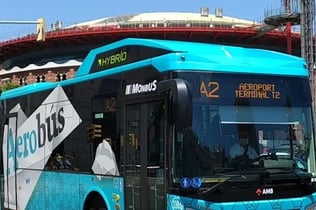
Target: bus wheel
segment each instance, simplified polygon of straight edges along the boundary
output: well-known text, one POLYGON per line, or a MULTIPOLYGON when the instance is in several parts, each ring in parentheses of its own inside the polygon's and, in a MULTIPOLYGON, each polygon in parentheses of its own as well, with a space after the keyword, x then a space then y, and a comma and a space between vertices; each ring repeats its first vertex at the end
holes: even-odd
POLYGON ((89 198, 86 203, 84 207, 84 210, 107 210, 107 209, 104 199, 97 193, 93 193, 93 194, 89 196, 89 198))

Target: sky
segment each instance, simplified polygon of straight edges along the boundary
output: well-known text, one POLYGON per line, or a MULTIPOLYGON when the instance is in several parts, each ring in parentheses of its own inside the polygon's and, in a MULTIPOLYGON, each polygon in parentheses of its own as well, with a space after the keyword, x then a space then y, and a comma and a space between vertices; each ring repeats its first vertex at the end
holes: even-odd
POLYGON ((63 26, 67 26, 78 23, 106 17, 119 16, 147 12, 195 12, 199 13, 201 7, 208 7, 210 14, 214 14, 215 8, 223 8, 223 15, 233 17, 256 21, 262 21, 264 16, 264 11, 273 9, 277 9, 281 7, 281 0, 196 0, 114 0, 110 1, 92 0, 6 0, 1 2, 0 23, 0 40, 13 38, 19 36, 23 36, 29 33, 36 31, 36 25, 28 24, 5 24, 2 22, 11 21, 35 21, 39 18, 45 18, 47 29, 49 29, 51 24, 60 20, 63 22, 63 26))

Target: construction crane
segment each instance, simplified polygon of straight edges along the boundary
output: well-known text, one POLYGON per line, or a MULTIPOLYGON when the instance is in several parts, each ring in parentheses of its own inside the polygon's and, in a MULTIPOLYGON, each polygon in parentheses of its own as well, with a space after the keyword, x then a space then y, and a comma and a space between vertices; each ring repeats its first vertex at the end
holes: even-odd
POLYGON ((315 93, 314 80, 315 80, 314 76, 315 64, 315 49, 314 40, 313 35, 314 37, 315 13, 315 0, 301 0, 301 16, 300 20, 301 32, 301 56, 306 59, 308 70, 309 68, 310 74, 310 79, 313 90, 313 94, 315 93))
POLYGON ((45 19, 43 18, 38 18, 37 21, 14 21, 8 20, 10 21, 4 20, 0 20, 0 24, 36 24, 36 40, 39 41, 45 41, 45 37, 46 29, 45 19))
POLYGON ((314 105, 316 111, 315 97, 315 93, 316 89, 314 85, 315 79, 314 73, 315 67, 315 42, 314 37, 315 15, 315 0, 281 0, 281 7, 277 9, 265 10, 264 19, 264 25, 257 29, 258 35, 262 35, 267 32, 273 30, 277 28, 285 27, 287 34, 287 51, 290 55, 292 52, 292 48, 291 39, 292 29, 291 29, 293 25, 300 25, 301 47, 301 55, 306 61, 307 65, 310 75, 310 81, 312 89, 314 105))

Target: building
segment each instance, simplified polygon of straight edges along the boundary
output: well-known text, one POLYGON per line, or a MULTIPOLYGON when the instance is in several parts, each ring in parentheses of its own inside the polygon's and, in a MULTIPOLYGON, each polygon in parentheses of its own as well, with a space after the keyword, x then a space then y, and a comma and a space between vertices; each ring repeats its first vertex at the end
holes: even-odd
MULTIPOLYGON (((10 82, 11 83, 23 85, 38 82, 52 82, 72 78, 75 74, 83 59, 91 49, 128 37, 152 38, 159 39, 184 40, 221 44, 225 44, 248 47, 254 47, 279 51, 284 52, 288 52, 289 34, 284 28, 262 31, 264 24, 232 17, 224 16, 223 9, 215 9, 214 15, 210 13, 208 8, 201 8, 200 13, 161 12, 151 13, 145 13, 130 15, 104 18, 81 23, 74 25, 63 27, 61 20, 51 25, 51 29, 46 32, 46 40, 41 42, 36 41, 36 34, 28 34, 23 37, 0 42, 0 85, 10 82)), ((301 53, 300 49, 301 43, 300 34, 290 31, 291 53, 300 56, 301 53)))

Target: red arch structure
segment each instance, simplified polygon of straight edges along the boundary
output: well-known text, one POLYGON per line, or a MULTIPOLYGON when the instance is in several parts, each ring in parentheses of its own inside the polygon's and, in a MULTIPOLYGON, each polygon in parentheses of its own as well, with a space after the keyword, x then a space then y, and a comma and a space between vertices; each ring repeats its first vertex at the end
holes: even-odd
MULTIPOLYGON (((47 32, 45 42, 36 42, 36 34, 30 34, 23 37, 0 42, 0 62, 26 53, 40 51, 44 48, 47 49, 62 48, 66 46, 84 45, 87 46, 98 46, 129 37, 152 38, 163 39, 184 40, 213 43, 238 45, 241 46, 247 46, 263 48, 286 52, 287 42, 287 31, 271 31, 261 35, 257 31, 255 27, 247 28, 224 28, 196 27, 160 27, 126 28, 98 27, 92 27, 88 28, 77 28, 65 29, 47 32)), ((293 33, 292 36, 292 42, 293 54, 299 55, 300 45, 300 35, 293 33)))

